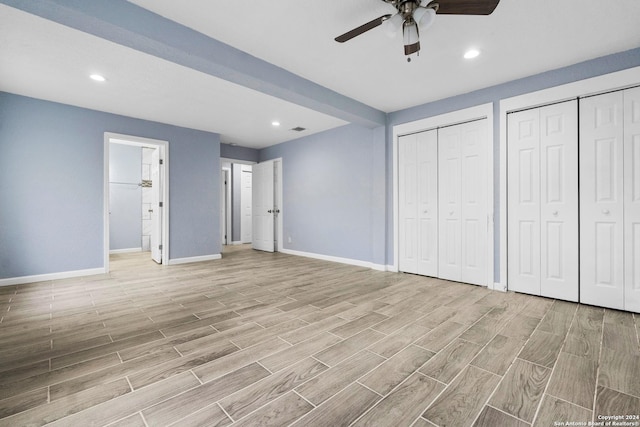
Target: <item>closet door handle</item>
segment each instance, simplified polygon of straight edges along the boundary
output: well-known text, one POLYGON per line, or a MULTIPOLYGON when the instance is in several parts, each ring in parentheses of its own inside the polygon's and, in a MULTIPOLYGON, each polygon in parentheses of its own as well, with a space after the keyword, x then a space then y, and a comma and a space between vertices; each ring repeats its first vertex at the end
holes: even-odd
POLYGON ((558 211, 553 211, 552 214, 553 216, 557 216, 558 215, 558 211))
POLYGON ((608 209, 604 209, 602 212, 604 213, 602 214, 609 215, 610 213, 610 211, 608 209))

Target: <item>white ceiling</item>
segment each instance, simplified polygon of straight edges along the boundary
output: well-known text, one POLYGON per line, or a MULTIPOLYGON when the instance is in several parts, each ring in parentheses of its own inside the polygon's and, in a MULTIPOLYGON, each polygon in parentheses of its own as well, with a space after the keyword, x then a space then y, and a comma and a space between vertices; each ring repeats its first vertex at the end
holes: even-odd
MULTIPOLYGON (((393 12, 393 8, 380 0, 265 1, 157 0, 129 0, 136 4, 339 93, 385 112, 392 112, 640 46, 640 0, 620 0, 605 2, 598 0, 503 0, 491 16, 438 16, 435 25, 421 35, 421 55, 408 64, 404 58, 401 38, 389 39, 379 27, 344 44, 337 44, 332 38, 380 15, 393 12), (469 61, 462 59, 463 52, 472 46, 482 51, 480 58, 469 61)), ((224 142, 259 148, 341 125, 344 121, 81 32, 0 4, 0 90, 141 118, 220 133, 224 142), (85 77, 92 72, 103 72, 110 80, 99 86, 85 77), (296 125, 310 129, 301 135, 288 130, 296 125), (275 118, 282 122, 280 129, 273 129, 270 124, 275 118)))

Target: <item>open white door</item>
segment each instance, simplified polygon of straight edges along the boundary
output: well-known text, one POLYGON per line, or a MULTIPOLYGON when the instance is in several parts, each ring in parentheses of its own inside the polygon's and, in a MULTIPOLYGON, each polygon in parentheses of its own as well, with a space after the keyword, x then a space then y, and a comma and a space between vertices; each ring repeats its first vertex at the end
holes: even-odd
POLYGON ((157 148, 153 150, 151 161, 152 199, 151 226, 150 244, 152 259, 159 264, 162 263, 162 205, 162 200, 161 196, 162 192, 162 184, 160 170, 161 165, 160 154, 159 156, 160 149, 157 148))
POLYGON ((274 252, 274 161, 265 162, 253 165, 252 172, 252 216, 253 220, 252 227, 252 245, 253 249, 274 252))
POLYGON ((241 170, 241 243, 252 243, 252 165, 242 165, 241 170))

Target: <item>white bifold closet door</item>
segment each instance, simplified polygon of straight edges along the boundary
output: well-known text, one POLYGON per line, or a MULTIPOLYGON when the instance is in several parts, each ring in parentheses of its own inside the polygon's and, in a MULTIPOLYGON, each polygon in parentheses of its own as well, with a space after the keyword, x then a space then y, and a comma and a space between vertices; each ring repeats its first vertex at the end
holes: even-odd
POLYGON ((580 299, 583 303, 640 312, 640 87, 581 99, 580 105, 580 122, 581 142, 580 161, 581 197, 580 201, 581 217, 581 236, 580 245, 581 267, 580 299))
POLYGON ((487 120, 484 119, 438 129, 438 236, 439 246, 438 277, 445 279, 486 286, 488 281, 487 262, 488 217, 487 196, 487 153, 488 149, 487 138, 487 120))
POLYGON ((561 103, 508 114, 508 288, 514 291, 578 302, 579 293, 578 222, 578 147, 577 100, 561 103))
POLYGON ((438 240, 437 207, 438 199, 437 176, 438 167, 437 146, 437 130, 432 130, 411 135, 403 136, 399 139, 399 216, 400 220, 399 225, 399 270, 405 272, 430 276, 438 276, 438 240))

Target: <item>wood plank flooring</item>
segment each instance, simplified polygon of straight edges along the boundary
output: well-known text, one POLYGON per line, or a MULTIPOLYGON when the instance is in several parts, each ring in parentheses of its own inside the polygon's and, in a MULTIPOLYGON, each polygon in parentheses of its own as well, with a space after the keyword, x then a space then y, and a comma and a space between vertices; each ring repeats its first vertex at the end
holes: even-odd
POLYGON ((479 287, 418 276, 384 272, 280 254, 263 253, 241 246, 225 248, 222 260, 167 267, 154 264, 147 253, 112 256, 111 274, 0 288, 0 426, 286 426, 500 426, 543 427, 602 421, 599 416, 640 416, 640 356, 638 315, 520 294, 495 292, 479 287))

